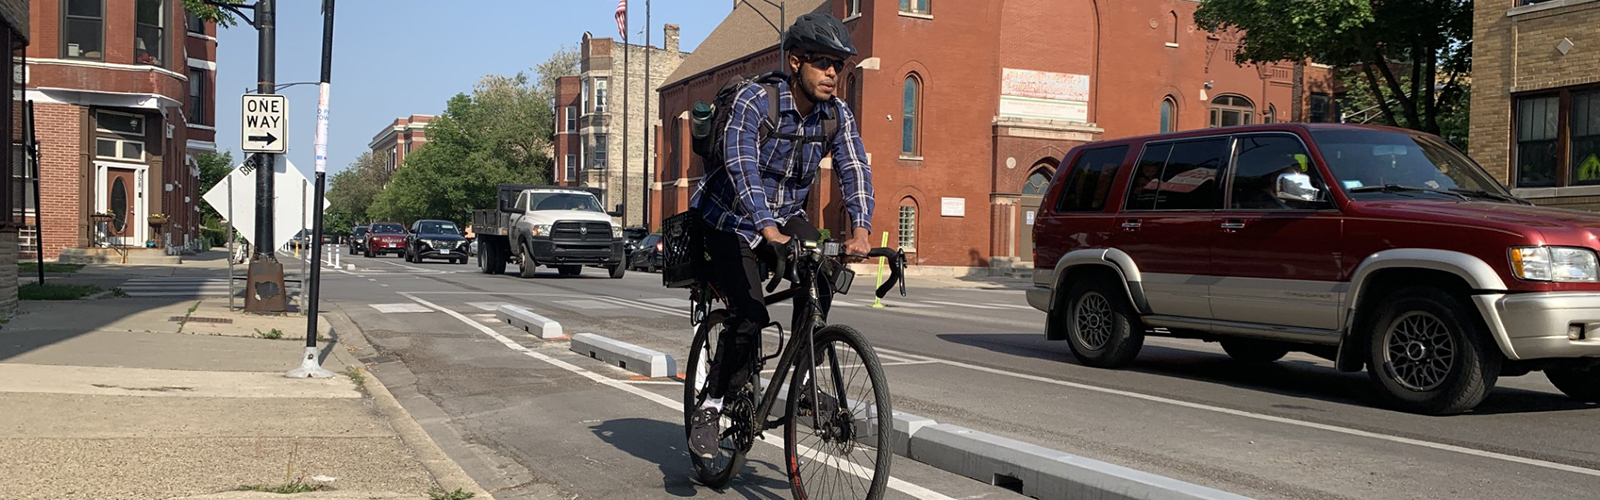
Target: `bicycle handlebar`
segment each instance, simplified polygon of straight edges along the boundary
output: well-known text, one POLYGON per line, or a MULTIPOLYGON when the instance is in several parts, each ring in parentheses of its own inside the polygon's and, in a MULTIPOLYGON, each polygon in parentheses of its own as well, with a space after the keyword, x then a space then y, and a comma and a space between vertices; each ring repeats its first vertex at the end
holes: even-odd
POLYGON ((799 258, 800 252, 795 251, 801 249, 830 258, 837 258, 847 256, 859 258, 879 257, 888 259, 891 273, 888 279, 875 290, 875 295, 881 299, 898 284, 901 296, 906 296, 904 281, 905 256, 903 251, 897 248, 881 247, 872 248, 866 255, 848 253, 841 242, 829 240, 811 241, 792 239, 788 244, 783 245, 785 252, 776 259, 776 269, 766 288, 768 293, 773 292, 784 279, 796 280, 795 272, 798 262, 790 262, 790 258, 799 258))

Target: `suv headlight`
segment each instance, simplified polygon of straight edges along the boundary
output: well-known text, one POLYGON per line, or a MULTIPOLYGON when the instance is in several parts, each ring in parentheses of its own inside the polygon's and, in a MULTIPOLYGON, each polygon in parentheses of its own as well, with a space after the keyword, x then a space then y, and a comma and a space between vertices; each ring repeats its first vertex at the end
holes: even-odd
POLYGON ((541 236, 550 234, 552 225, 550 224, 535 224, 534 229, 533 236, 541 236))
POLYGON ((1586 248, 1537 246, 1539 247, 1513 247, 1510 252, 1513 273, 1521 279, 1536 281, 1572 282, 1589 282, 1600 281, 1600 261, 1594 251, 1586 248))

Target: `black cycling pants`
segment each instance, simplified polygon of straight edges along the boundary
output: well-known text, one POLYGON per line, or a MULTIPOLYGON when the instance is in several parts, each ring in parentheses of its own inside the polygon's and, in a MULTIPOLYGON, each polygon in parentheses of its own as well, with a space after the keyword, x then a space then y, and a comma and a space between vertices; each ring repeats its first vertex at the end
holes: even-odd
MULTIPOLYGON (((724 325, 708 375, 707 388, 710 398, 722 398, 729 387, 736 387, 748 378, 761 344, 761 329, 771 321, 765 302, 762 262, 773 262, 776 257, 771 247, 764 242, 751 249, 736 233, 709 230, 704 244, 711 259, 711 278, 713 284, 726 300, 731 316, 724 325)), ((780 232, 794 238, 814 241, 821 238, 821 234, 809 221, 796 216, 780 227, 780 232)), ((819 304, 825 312, 831 304, 832 289, 828 286, 819 286, 819 304)), ((795 306, 794 325, 798 323, 803 309, 795 306)))

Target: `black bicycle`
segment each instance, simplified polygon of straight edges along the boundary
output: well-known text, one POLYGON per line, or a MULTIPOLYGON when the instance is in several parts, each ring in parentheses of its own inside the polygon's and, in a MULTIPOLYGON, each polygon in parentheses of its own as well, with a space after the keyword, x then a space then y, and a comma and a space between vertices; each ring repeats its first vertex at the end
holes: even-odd
MULTIPOLYGON (((822 286, 830 287, 836 296, 847 293, 854 274, 840 261, 845 255, 842 243, 829 240, 803 242, 794 239, 787 260, 781 257, 768 292, 785 277, 794 285, 764 298, 769 305, 792 299, 798 312, 787 341, 780 323, 767 324, 767 330, 776 330, 778 352, 758 354, 750 379, 738 387, 730 387, 724 397, 722 432, 717 456, 709 459, 690 454, 698 479, 707 486, 721 489, 737 474, 756 439, 766 439, 766 431, 782 427, 787 474, 795 500, 838 498, 881 500, 888 480, 892 451, 878 442, 892 432, 891 402, 885 375, 873 348, 862 334, 850 326, 826 324, 827 312, 817 299, 822 286), (781 391, 786 391, 783 414, 769 419, 781 391), (761 378, 766 362, 778 359, 769 383, 761 378)), ((695 278, 690 286, 693 305, 691 320, 697 327, 686 367, 684 410, 686 438, 693 414, 706 399, 705 382, 729 313, 726 308, 710 309, 723 299, 709 282, 695 278)), ((867 256, 889 259, 892 274, 875 292, 881 298, 898 284, 904 297, 904 253, 898 249, 874 248, 867 256)))

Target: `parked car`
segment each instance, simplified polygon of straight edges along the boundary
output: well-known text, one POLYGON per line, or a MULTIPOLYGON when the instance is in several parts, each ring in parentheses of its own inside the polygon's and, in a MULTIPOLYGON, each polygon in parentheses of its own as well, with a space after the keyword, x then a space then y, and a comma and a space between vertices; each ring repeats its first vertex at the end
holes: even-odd
POLYGON ((661 234, 657 233, 646 236, 638 243, 638 247, 629 257, 629 268, 645 271, 659 270, 662 265, 661 255, 663 248, 661 234))
POLYGON ((1218 341, 1236 361, 1270 363, 1295 350, 1331 359, 1340 371, 1367 370, 1377 396, 1394 409, 1427 414, 1454 414, 1477 406, 1500 378, 1541 370, 1560 391, 1581 401, 1600 402, 1600 214, 1531 206, 1513 195, 1473 161, 1437 137, 1408 130, 1329 124, 1285 124, 1211 129, 1086 144, 1073 149, 1047 191, 1034 228, 1036 269, 1029 304, 1048 313, 1047 339, 1065 340, 1080 363, 1097 367, 1121 367, 1135 358, 1148 334, 1218 341))
POLYGON ((406 253, 405 249, 407 233, 405 227, 400 224, 391 222, 372 223, 368 228, 364 256, 369 257, 380 256, 386 254, 393 253, 403 257, 406 253))
POLYGON ((405 257, 408 262, 419 263, 425 259, 444 259, 456 264, 465 264, 468 256, 468 241, 460 234, 454 222, 441 220, 419 220, 414 222, 407 236, 405 257))
POLYGON ((351 231, 348 251, 350 255, 355 255, 366 248, 366 241, 368 226, 354 226, 351 231))

